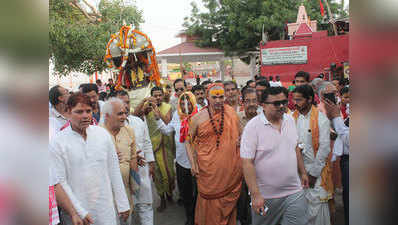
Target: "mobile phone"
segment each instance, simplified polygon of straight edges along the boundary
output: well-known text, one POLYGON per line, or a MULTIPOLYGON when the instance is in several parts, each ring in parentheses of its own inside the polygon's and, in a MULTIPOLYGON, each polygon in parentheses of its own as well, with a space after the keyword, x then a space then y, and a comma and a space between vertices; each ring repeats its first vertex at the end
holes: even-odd
POLYGON ((264 202, 264 210, 261 210, 260 208, 260 215, 262 216, 266 215, 265 214, 269 209, 265 204, 264 202))
MULTIPOLYGON (((266 203, 264 203, 263 208, 264 206, 264 210, 263 211, 260 207, 260 215, 262 216, 266 215, 265 214, 269 209, 266 205, 266 203)), ((249 204, 251 208, 252 204, 252 203, 250 202, 249 204)))
POLYGON ((323 97, 330 100, 331 101, 335 104, 337 103, 336 98, 334 93, 326 93, 322 95, 324 96, 323 97))

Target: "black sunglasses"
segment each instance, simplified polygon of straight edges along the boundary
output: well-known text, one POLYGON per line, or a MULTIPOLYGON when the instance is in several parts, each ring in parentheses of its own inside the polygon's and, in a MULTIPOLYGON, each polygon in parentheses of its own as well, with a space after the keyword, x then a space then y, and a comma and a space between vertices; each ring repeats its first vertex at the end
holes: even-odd
POLYGON ((278 106, 283 105, 284 106, 288 104, 288 100, 280 100, 282 101, 267 102, 263 102, 266 104, 272 104, 276 107, 280 107, 278 106))
POLYGON ((184 88, 175 88, 176 93, 177 92, 180 91, 184 91, 184 88))

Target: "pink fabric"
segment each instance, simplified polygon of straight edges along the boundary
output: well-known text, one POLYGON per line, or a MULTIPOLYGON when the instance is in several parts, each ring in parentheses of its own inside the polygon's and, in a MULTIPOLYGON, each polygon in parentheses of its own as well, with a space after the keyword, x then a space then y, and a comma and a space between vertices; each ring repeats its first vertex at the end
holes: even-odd
POLYGON ((283 120, 281 128, 281 133, 270 124, 262 112, 247 123, 242 135, 240 154, 241 158, 254 159, 254 163, 257 177, 257 183, 260 191, 265 199, 280 198, 296 193, 302 189, 298 173, 297 161, 295 149, 298 141, 298 136, 294 120, 290 115, 285 114, 283 120))
POLYGON ((56 199, 55 194, 54 186, 50 186, 49 189, 49 225, 55 225, 59 223, 59 217, 58 212, 56 199))

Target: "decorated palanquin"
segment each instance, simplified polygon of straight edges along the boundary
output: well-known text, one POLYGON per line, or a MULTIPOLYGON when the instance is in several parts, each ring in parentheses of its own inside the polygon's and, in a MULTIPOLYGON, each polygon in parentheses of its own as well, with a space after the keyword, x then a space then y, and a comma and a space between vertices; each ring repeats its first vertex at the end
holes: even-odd
POLYGON ((119 32, 112 34, 110 39, 106 47, 106 52, 104 60, 113 73, 117 73, 116 85, 115 89, 118 90, 124 89, 131 90, 139 89, 148 86, 151 82, 155 85, 160 85, 160 75, 158 65, 156 61, 156 54, 153 46, 149 38, 143 33, 137 30, 133 29, 131 25, 129 26, 125 25, 120 28, 119 32))

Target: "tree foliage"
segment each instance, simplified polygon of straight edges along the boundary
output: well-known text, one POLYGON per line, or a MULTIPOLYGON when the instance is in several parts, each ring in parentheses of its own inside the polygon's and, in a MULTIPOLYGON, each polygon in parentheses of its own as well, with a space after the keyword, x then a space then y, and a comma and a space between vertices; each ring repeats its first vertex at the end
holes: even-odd
MULTIPOLYGON (((305 0, 301 1, 297 0, 202 0, 207 11, 205 12, 200 12, 197 6, 194 2, 191 3, 192 9, 190 17, 186 17, 183 25, 189 34, 200 37, 196 44, 201 47, 215 47, 224 50, 227 56, 237 55, 241 55, 249 51, 255 50, 261 40, 262 34, 262 28, 264 24, 264 31, 268 33, 268 40, 279 40, 284 38, 286 34, 285 27, 286 23, 291 23, 296 21, 299 6, 303 3, 306 8, 307 13, 311 20, 317 20, 320 26, 322 19, 320 11, 319 0, 305 0)), ((329 4, 333 13, 339 16, 345 16, 346 14, 338 3, 329 0, 329 4)))
POLYGON ((96 71, 100 72, 106 69, 106 65, 103 61, 107 42, 108 42, 112 33, 116 33, 120 28, 124 20, 127 24, 131 24, 136 28, 143 22, 142 11, 138 10, 136 6, 131 4, 125 6, 122 0, 101 0, 96 13, 91 10, 83 11, 74 5, 78 1, 68 0, 49 0, 49 58, 54 66, 55 73, 61 75, 65 75, 71 72, 80 72, 90 74, 96 71))

